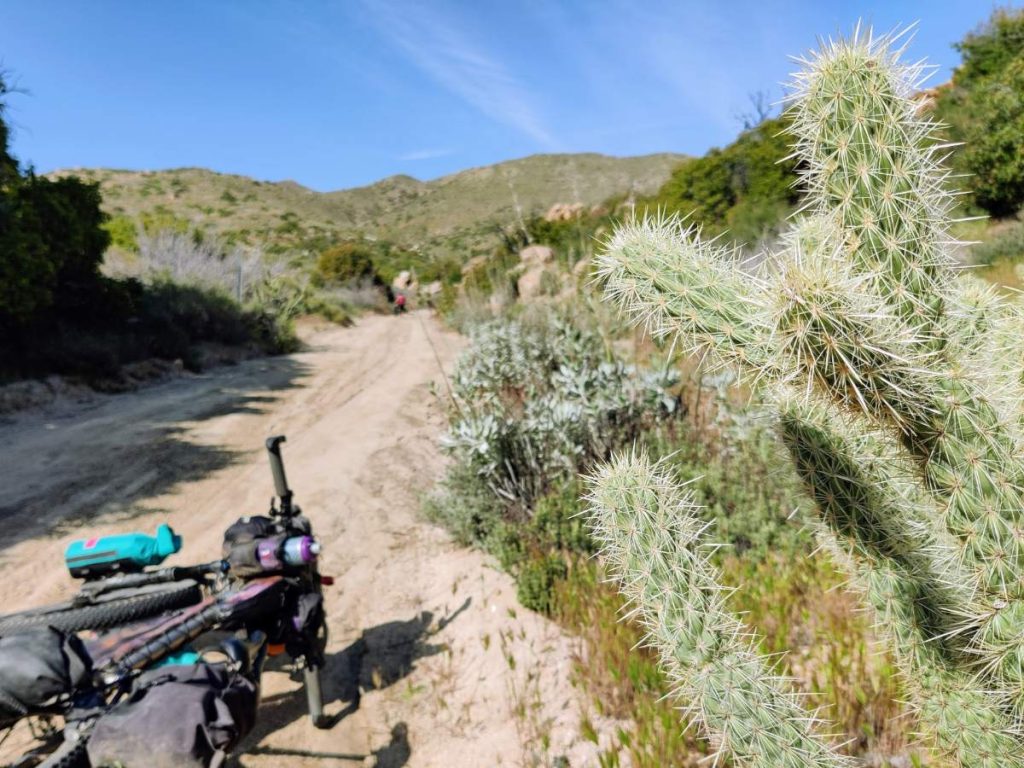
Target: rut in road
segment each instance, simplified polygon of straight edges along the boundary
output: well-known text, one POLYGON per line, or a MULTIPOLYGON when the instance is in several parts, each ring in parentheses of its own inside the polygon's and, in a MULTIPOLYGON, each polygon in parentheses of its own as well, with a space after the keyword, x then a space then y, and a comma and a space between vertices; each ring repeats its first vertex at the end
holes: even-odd
MULTIPOLYGON (((550 622, 518 606, 512 581, 481 553, 456 546, 442 530, 420 519, 417 506, 444 468, 436 443, 444 422, 435 391, 445 391, 439 364, 449 370, 463 342, 423 313, 397 317, 367 316, 349 329, 331 327, 305 331, 307 350, 292 356, 257 360, 122 395, 99 397, 85 404, 62 403, 0 421, 0 577, 5 585, 5 610, 16 610, 59 599, 75 588, 62 565, 63 546, 74 537, 129 529, 151 531, 165 521, 185 536, 185 551, 167 562, 197 562, 218 557, 222 530, 239 515, 264 513, 273 490, 262 446, 265 436, 283 432, 289 481, 323 541, 322 571, 337 578, 326 596, 330 635, 324 685, 333 728, 318 731, 309 725, 299 684, 281 670, 266 675, 260 721, 235 763, 242 766, 370 765, 450 768, 509 765, 547 766, 563 754, 573 768, 596 764, 597 747, 580 736, 579 721, 586 708, 569 681, 576 644, 550 622)), ((616 725, 586 711, 601 733, 612 733, 616 725)))

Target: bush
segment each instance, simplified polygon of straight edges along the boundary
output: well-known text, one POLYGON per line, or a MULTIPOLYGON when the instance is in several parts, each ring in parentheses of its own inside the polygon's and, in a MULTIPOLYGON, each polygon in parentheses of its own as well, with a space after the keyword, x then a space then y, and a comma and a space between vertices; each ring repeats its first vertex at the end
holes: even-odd
POLYGON ((546 555, 526 562, 517 578, 517 597, 522 605, 528 609, 543 613, 549 613, 553 607, 553 587, 568 574, 564 559, 556 555, 546 555))
POLYGON ((110 238, 110 245, 125 252, 134 254, 139 252, 138 228, 134 220, 124 215, 119 215, 109 218, 103 225, 110 238))
POLYGON ((969 182, 978 204, 993 215, 1004 216, 1017 212, 1024 204, 1024 38, 1021 42, 1022 54, 1012 61, 996 76, 989 78, 979 85, 971 100, 974 119, 966 134, 967 146, 963 152, 963 161, 972 175, 969 182))
POLYGON ((794 187, 797 176, 797 161, 789 159, 790 151, 784 135, 787 124, 787 118, 773 118, 743 132, 733 143, 723 149, 713 149, 703 157, 684 161, 653 197, 642 201, 642 208, 692 216, 692 221, 703 226, 709 235, 728 233, 736 241, 753 243, 777 232, 785 217, 795 208, 799 196, 794 187))
POLYGON ((1019 262, 1024 261, 1024 223, 1015 223, 990 241, 976 245, 971 251, 977 264, 991 265, 999 261, 1019 262))
POLYGON ((583 556, 595 550, 578 512, 580 489, 575 479, 578 473, 616 448, 640 438, 651 428, 675 421, 681 412, 674 374, 644 370, 627 365, 607 349, 599 333, 547 314, 533 320, 496 320, 478 327, 472 333, 472 344, 459 360, 451 383, 455 399, 449 412, 450 429, 443 444, 454 460, 435 493, 424 503, 427 516, 449 529, 460 543, 475 545, 489 551, 516 580, 521 603, 535 610, 550 612, 554 586, 566 574, 566 555, 583 556))
POLYGON ((672 390, 679 381, 675 372, 641 371, 622 362, 607 349, 598 333, 582 330, 565 320, 544 318, 536 327, 503 319, 480 327, 472 333, 473 344, 458 362, 452 383, 456 404, 444 447, 457 461, 474 468, 482 482, 512 509, 527 510, 558 481, 567 479, 598 458, 609 455, 615 446, 634 441, 646 426, 677 414, 678 400, 672 390))
POLYGON ((378 279, 371 249, 358 243, 348 242, 335 246, 324 251, 319 256, 316 269, 318 275, 325 283, 343 283, 367 278, 378 279))
POLYGON ((101 212, 98 186, 72 178, 50 180, 30 176, 18 179, 0 191, 0 327, 28 323, 36 315, 47 312, 56 305, 81 306, 92 298, 100 281, 99 266, 110 238, 100 225, 105 221, 101 212))
POLYGON ((1024 150, 1024 107, 1021 96, 1024 89, 1024 9, 997 9, 979 29, 969 34, 956 46, 962 55, 962 64, 954 71, 951 83, 936 90, 934 106, 936 117, 947 126, 945 133, 949 141, 967 143, 964 148, 953 152, 951 163, 954 170, 965 178, 960 184, 974 196, 968 199, 993 215, 1004 216, 1019 210, 1024 201, 1024 167, 1020 158, 1024 150))

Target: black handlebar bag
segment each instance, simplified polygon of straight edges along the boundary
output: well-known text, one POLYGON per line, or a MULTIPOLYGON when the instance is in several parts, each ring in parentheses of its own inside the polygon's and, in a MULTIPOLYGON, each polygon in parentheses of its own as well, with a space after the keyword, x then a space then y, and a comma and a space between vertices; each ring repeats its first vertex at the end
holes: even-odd
POLYGON ((38 713, 67 695, 87 679, 91 671, 91 663, 82 643, 75 635, 66 635, 52 627, 26 630, 0 638, 0 727, 4 727, 29 714, 38 713))
POLYGON ((114 765, 124 768, 215 768, 223 763, 227 755, 251 729, 255 721, 258 698, 257 688, 248 678, 231 672, 222 664, 197 663, 193 665, 169 665, 144 672, 135 682, 130 696, 99 718, 88 741, 88 755, 93 768, 114 765))

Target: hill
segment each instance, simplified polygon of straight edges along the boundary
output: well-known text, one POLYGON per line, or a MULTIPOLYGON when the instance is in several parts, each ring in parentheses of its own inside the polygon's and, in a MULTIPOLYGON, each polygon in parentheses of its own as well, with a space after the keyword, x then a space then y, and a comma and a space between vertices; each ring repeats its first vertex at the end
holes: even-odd
POLYGON ((240 242, 262 244, 272 250, 315 249, 333 239, 360 236, 384 238, 441 255, 453 253, 463 260, 490 249, 498 240, 499 227, 513 227, 519 218, 546 211, 553 203, 580 202, 590 207, 618 194, 650 194, 656 191, 685 156, 666 153, 635 157, 618 158, 594 154, 563 154, 537 155, 468 170, 426 182, 404 175, 389 177, 368 186, 325 193, 316 192, 292 181, 270 182, 197 168, 148 171, 79 168, 53 172, 51 176, 74 174, 101 183, 104 210, 113 216, 125 216, 140 222, 186 222, 240 242))

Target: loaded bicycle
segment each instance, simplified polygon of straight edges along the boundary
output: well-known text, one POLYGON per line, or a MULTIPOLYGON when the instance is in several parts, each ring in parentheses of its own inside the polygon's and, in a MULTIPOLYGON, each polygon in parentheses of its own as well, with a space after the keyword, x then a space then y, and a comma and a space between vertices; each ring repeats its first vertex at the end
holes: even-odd
POLYGON ((64 603, 0 617, 0 728, 28 720, 38 744, 12 764, 18 768, 75 768, 108 764, 126 768, 218 764, 251 728, 256 715, 260 678, 266 656, 284 654, 302 675, 310 717, 316 727, 326 727, 320 680, 327 634, 321 589, 332 581, 318 572, 320 545, 287 484, 279 436, 266 440, 276 494, 268 514, 241 518, 225 531, 221 559, 199 565, 160 567, 166 557, 179 551, 183 542, 166 524, 159 527, 155 536, 128 534, 85 539, 71 543, 64 555, 70 574, 84 582, 75 596, 64 603))

